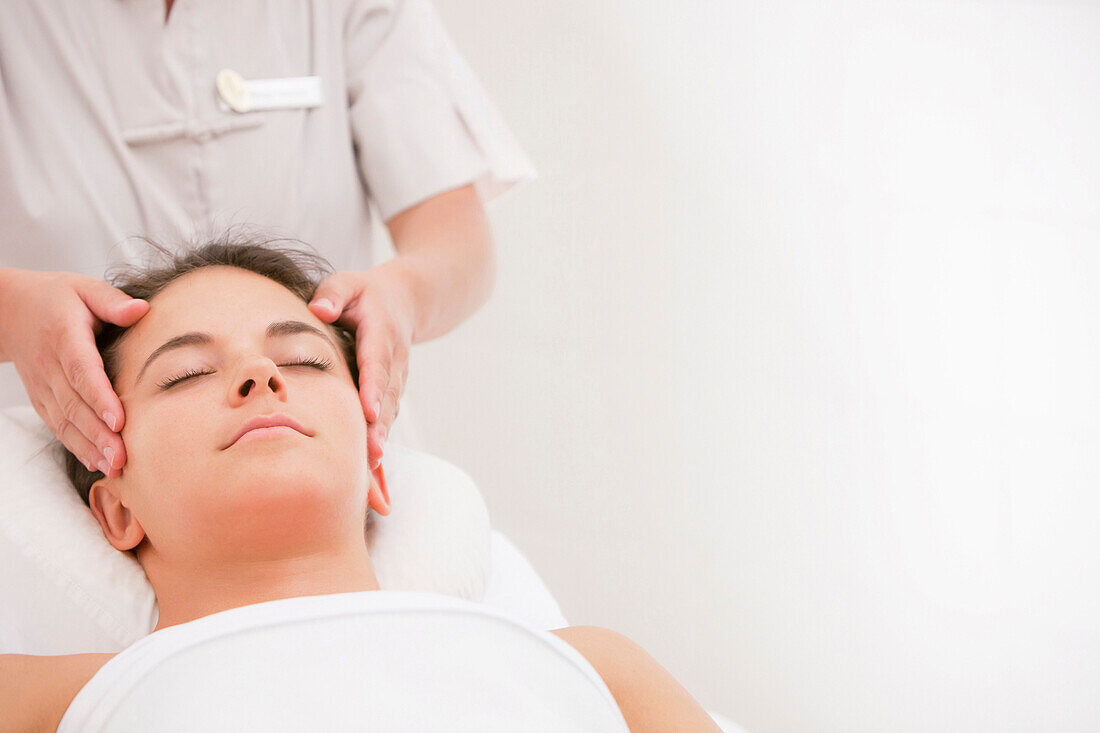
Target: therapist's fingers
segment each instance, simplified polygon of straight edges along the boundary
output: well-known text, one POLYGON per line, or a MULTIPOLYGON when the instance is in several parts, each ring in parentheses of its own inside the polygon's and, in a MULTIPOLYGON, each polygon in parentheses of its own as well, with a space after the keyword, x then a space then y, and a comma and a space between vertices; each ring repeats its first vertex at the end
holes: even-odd
MULTIPOLYGON (((381 462, 390 430, 400 411, 400 401, 403 395, 408 373, 408 367, 407 350, 400 346, 394 352, 393 358, 390 363, 389 379, 381 400, 380 419, 369 425, 368 432, 373 430, 377 436, 375 442, 378 447, 377 462, 381 462)), ((372 467, 378 464, 372 462, 372 467)))
POLYGON ((400 408, 400 401, 403 396, 408 374, 408 351, 399 344, 395 350, 390 364, 389 381, 383 393, 380 422, 384 430, 383 438, 388 438, 390 428, 398 416, 400 408))
POLYGON ((72 454, 92 472, 99 470, 96 463, 102 458, 96 446, 89 440, 72 424, 66 424, 60 417, 60 411, 56 399, 42 400, 38 399, 39 395, 52 395, 52 388, 39 372, 32 377, 32 389, 28 390, 33 406, 44 422, 72 454), (60 426, 61 432, 57 432, 60 426))
MULTIPOLYGON (((132 298, 122 291, 103 281, 92 278, 81 278, 74 281, 74 289, 84 303, 90 316, 88 326, 91 332, 78 333, 74 344, 75 348, 68 351, 68 361, 63 363, 67 375, 76 376, 80 379, 70 379, 70 383, 107 427, 114 432, 120 432, 125 422, 124 409, 103 369, 102 361, 93 337, 102 330, 102 321, 125 327, 132 326, 149 311, 150 305, 148 301, 132 298)), ((111 463, 120 467, 124 463, 111 463)))
POLYGON ((362 309, 353 306, 344 313, 342 308, 348 292, 334 279, 342 273, 336 273, 325 280, 317 289, 308 307, 321 321, 328 323, 337 322, 355 332, 356 362, 359 375, 358 393, 365 419, 368 425, 367 436, 368 465, 372 469, 377 468, 381 459, 383 441, 379 425, 382 394, 388 382, 386 347, 378 337, 381 329, 369 327, 364 324, 371 319, 363 317, 362 309), (328 298, 322 297, 327 292, 328 298))
POLYGON ((381 431, 381 441, 383 450, 391 428, 400 410, 400 400, 403 394, 404 379, 401 374, 391 375, 390 381, 386 389, 382 400, 381 415, 380 419, 377 423, 381 431))
POLYGON ((343 315, 343 322, 355 332, 356 363, 359 374, 359 392, 364 414, 368 422, 376 422, 380 413, 380 402, 389 380, 389 367, 393 350, 394 330, 392 320, 386 311, 377 307, 374 303, 360 302, 354 307, 347 309, 343 315))
POLYGON ((63 428, 73 425, 94 448, 94 455, 82 456, 76 453, 86 465, 91 464, 108 476, 116 476, 126 460, 125 446, 119 433, 124 423, 124 409, 105 372, 103 362, 95 342, 95 334, 101 331, 103 322, 129 327, 149 311, 149 302, 135 299, 105 282, 89 278, 77 277, 72 279, 72 289, 84 304, 79 320, 68 321, 52 340, 54 356, 47 360, 46 372, 52 377, 49 381, 60 415, 55 415, 55 433, 61 438, 63 428))
POLYGON ((376 378, 370 376, 371 365, 374 361, 369 354, 369 349, 364 347, 364 330, 359 329, 363 319, 362 309, 358 308, 360 296, 364 287, 361 273, 342 271, 328 275, 317 287, 308 304, 309 310, 323 322, 341 325, 356 334, 356 351, 359 374, 360 398, 367 421, 372 422, 378 419, 377 400, 370 400, 373 393, 371 386, 376 378))
POLYGON ((390 400, 384 398, 381 402, 380 419, 368 424, 368 453, 370 467, 375 468, 379 465, 384 454, 385 442, 389 427, 392 423, 392 415, 393 411, 390 400))
POLYGON ((97 445, 96 435, 98 431, 108 432, 80 396, 73 391, 57 360, 53 359, 40 365, 39 372, 45 391, 39 391, 36 396, 41 400, 36 407, 44 416, 44 420, 54 434, 60 439, 67 449, 92 471, 104 470, 100 463, 105 460, 103 448, 111 443, 101 442, 97 445))
POLYGON ((384 441, 382 418, 384 407, 384 395, 390 381, 389 364, 391 360, 388 345, 376 329, 362 328, 357 338, 357 358, 360 380, 359 398, 368 424, 368 447, 369 465, 373 470, 381 460, 384 441))
POLYGON ((56 434, 61 437, 61 421, 72 426, 90 442, 99 456, 95 461, 97 468, 109 476, 117 475, 117 470, 125 464, 126 455, 123 442, 119 434, 112 430, 102 414, 118 408, 107 407, 98 414, 92 404, 112 404, 110 400, 120 403, 105 373, 101 357, 88 332, 82 337, 79 333, 57 345, 57 360, 51 359, 46 367, 47 377, 56 402, 60 410, 60 417, 55 415, 56 434), (100 459, 106 462, 101 465, 100 459))
POLYGON ((385 438, 392 423, 404 385, 405 371, 408 355, 408 346, 404 341, 397 322, 383 309, 379 308, 377 316, 364 318, 356 336, 357 355, 360 377, 360 398, 368 424, 368 443, 371 468, 376 467, 381 460, 385 438))

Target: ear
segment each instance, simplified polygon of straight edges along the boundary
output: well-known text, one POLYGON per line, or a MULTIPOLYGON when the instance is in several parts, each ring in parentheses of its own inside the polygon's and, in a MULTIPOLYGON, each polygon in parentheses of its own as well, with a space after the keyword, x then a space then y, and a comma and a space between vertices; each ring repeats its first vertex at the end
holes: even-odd
POLYGON ((118 493, 118 488, 111 479, 104 477, 94 483, 89 492, 89 503, 91 511, 100 525, 107 540, 119 551, 128 551, 138 545, 145 536, 144 530, 129 508, 124 505, 118 493))
POLYGON ((368 492, 368 505, 375 510, 378 514, 387 515, 390 513, 390 500, 382 465, 380 463, 378 467, 372 471, 372 478, 368 492))

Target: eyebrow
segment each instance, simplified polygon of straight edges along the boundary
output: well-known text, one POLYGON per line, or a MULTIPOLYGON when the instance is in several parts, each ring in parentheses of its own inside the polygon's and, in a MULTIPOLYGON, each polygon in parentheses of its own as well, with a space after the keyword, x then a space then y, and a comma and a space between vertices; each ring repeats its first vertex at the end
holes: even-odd
MULTIPOLYGON (((146 370, 156 358, 172 350, 190 346, 212 344, 215 340, 211 334, 203 332, 189 332, 171 338, 152 352, 146 360, 135 381, 135 386, 139 383, 146 370)), ((271 323, 266 330, 266 338, 273 338, 303 333, 309 333, 320 337, 333 348, 334 352, 339 355, 340 351, 332 341, 329 335, 312 325, 297 320, 284 320, 271 323)))

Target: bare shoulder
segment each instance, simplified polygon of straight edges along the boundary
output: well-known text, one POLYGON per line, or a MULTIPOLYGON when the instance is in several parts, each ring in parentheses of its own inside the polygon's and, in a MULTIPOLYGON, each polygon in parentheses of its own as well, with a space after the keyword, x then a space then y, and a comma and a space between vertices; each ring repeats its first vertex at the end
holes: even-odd
POLYGON ((550 631, 576 649, 596 670, 610 688, 612 678, 617 682, 620 678, 623 667, 630 655, 636 653, 634 642, 624 635, 608 628, 595 626, 572 626, 550 631))
POLYGON ((87 654, 39 656, 35 655, 9 654, 0 655, 0 708, 6 712, 0 731, 55 731, 69 705, 80 690, 115 653, 91 653, 87 654))
POLYGON ((610 629, 594 626, 571 626, 549 631, 558 636, 574 647, 582 646, 586 649, 577 648, 583 655, 585 650, 601 651, 610 646, 628 639, 624 636, 610 629))
POLYGON ((603 680, 615 699, 632 733, 678 730, 722 732, 701 704, 642 647, 625 635, 603 627, 589 626, 573 626, 550 631, 572 646, 587 659, 603 680))
POLYGON ((595 626, 572 626, 549 631, 568 643, 584 656, 598 673, 614 694, 616 689, 630 682, 629 677, 637 658, 645 653, 641 647, 624 635, 611 629, 595 626))

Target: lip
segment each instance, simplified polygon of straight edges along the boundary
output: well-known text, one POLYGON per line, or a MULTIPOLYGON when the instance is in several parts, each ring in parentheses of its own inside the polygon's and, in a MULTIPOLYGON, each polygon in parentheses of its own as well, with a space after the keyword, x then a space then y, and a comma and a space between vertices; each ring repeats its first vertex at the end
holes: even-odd
POLYGON ((291 418, 282 414, 271 414, 273 415, 259 416, 255 417, 247 421, 234 436, 229 443, 221 449, 224 450, 236 443, 238 439, 246 433, 254 429, 281 426, 287 426, 309 437, 313 435, 291 418))

